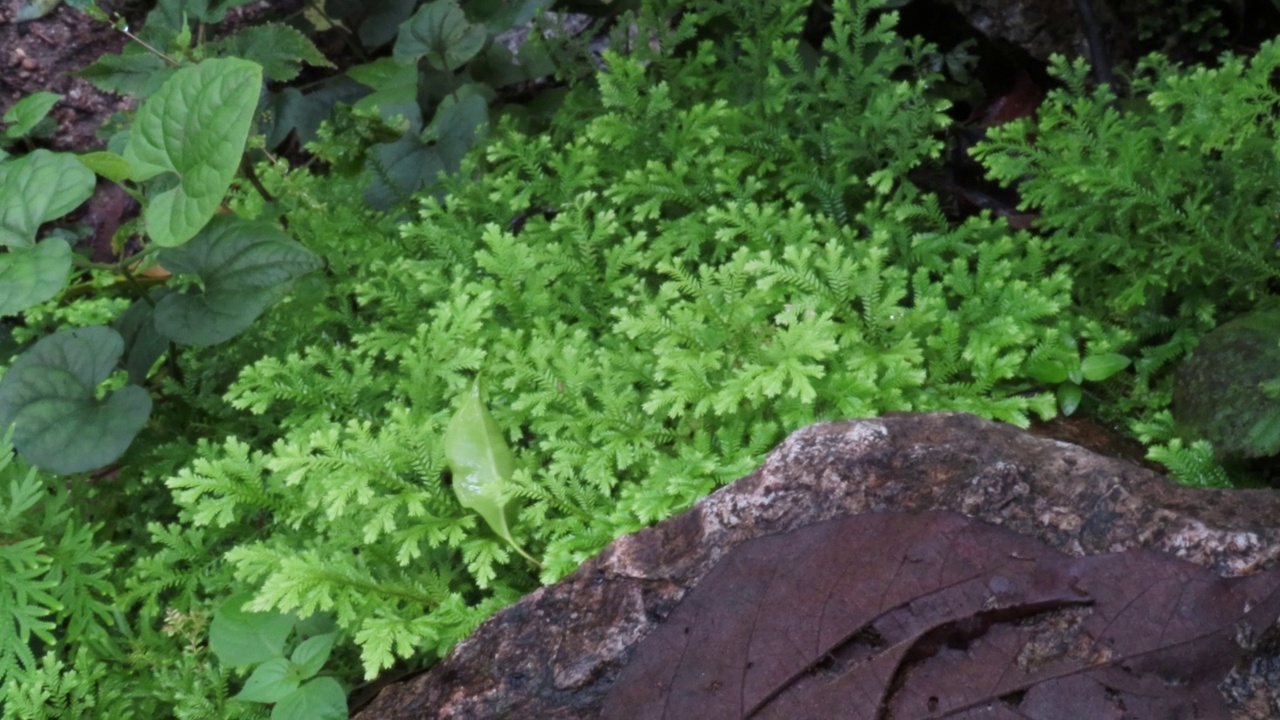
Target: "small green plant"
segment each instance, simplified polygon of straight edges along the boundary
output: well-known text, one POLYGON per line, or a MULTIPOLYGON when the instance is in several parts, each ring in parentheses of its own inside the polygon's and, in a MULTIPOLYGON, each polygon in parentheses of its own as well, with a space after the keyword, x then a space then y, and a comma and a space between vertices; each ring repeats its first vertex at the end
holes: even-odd
POLYGON ((1071 348, 1055 357, 1040 357, 1029 363, 1026 372, 1029 377, 1039 382, 1054 386, 1059 408, 1063 415, 1072 416, 1079 406, 1083 396, 1083 383, 1104 381, 1129 366, 1131 362, 1129 358, 1117 353, 1090 354, 1081 358, 1072 343, 1071 348))
POLYGON ((172 343, 197 346, 220 343, 243 331, 288 289, 293 280, 321 267, 321 260, 272 224, 225 216, 214 218, 239 169, 261 85, 261 67, 239 59, 213 59, 178 70, 138 109, 121 154, 105 151, 82 156, 40 150, 0 161, 0 244, 10 250, 0 257, 0 278, 8 288, 0 313, 14 314, 68 292, 72 271, 119 275, 134 304, 113 327, 99 326, 61 330, 39 340, 20 354, 0 381, 0 427, 15 426, 14 445, 28 463, 63 474, 92 470, 117 459, 147 422, 152 400, 142 384, 172 343), (36 238, 41 225, 68 213, 91 195, 95 184, 93 171, 123 186, 144 205, 139 230, 150 242, 142 251, 111 264, 96 264, 74 255, 62 237, 36 238), (137 274, 154 265, 176 276, 168 288, 143 288, 137 274), (130 371, 103 387, 118 367, 130 371))
POLYGON ((330 620, 323 618, 301 621, 296 616, 273 612, 247 612, 242 607, 251 600, 251 595, 237 595, 229 599, 215 612, 209 631, 210 648, 222 663, 233 668, 254 668, 232 701, 272 704, 271 720, 341 720, 348 717, 346 692, 335 678, 318 675, 328 659, 337 636, 330 620), (285 654, 287 639, 296 631, 299 639, 291 653, 285 654))

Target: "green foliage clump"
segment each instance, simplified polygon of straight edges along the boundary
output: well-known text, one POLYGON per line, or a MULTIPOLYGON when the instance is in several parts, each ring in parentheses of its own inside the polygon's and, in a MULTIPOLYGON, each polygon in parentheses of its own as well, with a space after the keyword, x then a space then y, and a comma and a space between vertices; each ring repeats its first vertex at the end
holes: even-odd
POLYGON ((1026 426, 1030 414, 1053 415, 1055 399, 1050 392, 1026 392, 1023 364, 1086 333, 1113 340, 1101 327, 1070 315, 1070 274, 1052 268, 1043 242, 982 217, 952 229, 933 203, 894 179, 939 148, 929 134, 945 121, 925 93, 931 76, 895 80, 914 67, 912 46, 896 42, 891 15, 871 16, 864 5, 836 11, 836 36, 811 69, 798 59, 797 39, 780 29, 798 27, 806 3, 790 2, 764 25, 744 25, 745 50, 698 41, 678 63, 643 65, 638 59, 606 54, 598 94, 586 87, 566 98, 566 120, 541 137, 503 128, 480 156, 471 156, 444 200, 423 199, 418 218, 392 237, 378 237, 331 214, 292 228, 311 248, 335 257, 354 242, 362 245, 361 272, 333 274, 313 332, 294 350, 268 353, 241 372, 226 398, 278 431, 202 443, 196 461, 166 479, 185 521, 214 535, 246 533, 225 555, 239 582, 259 589, 249 610, 334 614, 337 628, 358 643, 369 677, 401 658, 442 653, 492 611, 568 572, 615 537, 685 508, 710 491, 747 473, 789 431, 817 420, 905 410, 964 410, 1026 426), (510 539, 540 560, 539 570, 457 501, 446 461, 446 429, 481 373, 489 385, 487 407, 516 458, 494 506, 511 509, 510 539), (730 78, 750 67, 763 68, 764 81, 746 94, 730 78), (345 328, 322 320, 334 312, 349 315, 345 328), (774 143, 783 127, 795 127, 797 139, 774 143))
MULTIPOLYGON (((1027 209, 1037 211, 1051 262, 1071 267, 1075 288, 1074 304, 1082 313, 1125 329, 1140 346, 1134 377, 1124 393, 1111 395, 1102 410, 1155 444, 1160 457, 1179 459, 1170 467, 1199 468, 1204 453, 1189 461, 1184 451, 1165 444, 1176 437, 1172 425, 1156 421, 1154 415, 1171 407, 1173 369, 1220 320, 1247 311, 1274 294, 1280 275, 1280 248, 1276 244, 1276 211, 1280 190, 1271 180, 1280 170, 1280 98, 1270 81, 1280 62, 1280 42, 1265 42, 1253 58, 1224 55, 1217 68, 1179 68, 1158 54, 1141 61, 1132 100, 1118 101, 1106 86, 1087 92, 1085 64, 1054 59, 1053 71, 1067 86, 1051 92, 1034 120, 1024 119, 998 128, 974 151, 996 179, 1017 184, 1027 209)), ((1199 485, 1199 478, 1223 478, 1221 470, 1173 476, 1199 485)))

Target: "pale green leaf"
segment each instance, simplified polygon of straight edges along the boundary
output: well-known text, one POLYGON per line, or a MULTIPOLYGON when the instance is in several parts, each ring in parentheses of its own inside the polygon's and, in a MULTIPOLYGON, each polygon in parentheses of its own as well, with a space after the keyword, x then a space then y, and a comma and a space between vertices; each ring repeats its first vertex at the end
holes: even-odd
POLYGON ((271 716, 272 720, 344 720, 349 716, 346 693, 338 682, 330 677, 321 677, 310 680, 296 691, 283 699, 273 709, 271 716))
POLYGON ((244 684, 241 691, 230 699, 236 700, 267 703, 277 703, 298 689, 300 682, 294 669, 294 664, 283 658, 272 658, 256 667, 244 684))
POLYGON ((3 117, 3 121, 11 125, 4 132, 5 137, 12 139, 24 136, 34 128, 50 111, 62 96, 51 92, 37 92, 23 98, 10 107, 3 117))
POLYGON ((295 649, 291 657, 292 662, 296 665, 299 678, 306 679, 315 675, 321 670, 328 658, 337 637, 336 633, 330 632, 310 638, 300 643, 295 649))
POLYGON ((119 457, 148 420, 152 401, 144 389, 130 384, 98 398, 97 386, 111 374, 123 351, 123 341, 117 332, 102 326, 61 331, 42 339, 18 357, 0 381, 0 428, 16 423, 12 443, 26 462, 53 473, 66 474, 96 469, 119 457))
POLYGON ((12 315, 55 296, 66 284, 72 261, 71 247, 61 238, 48 238, 33 247, 17 247, 0 256, 0 288, 4 289, 0 296, 0 316, 12 315))
POLYGON ((1084 380, 1096 382, 1104 380, 1130 365, 1130 360, 1126 356, 1114 353, 1095 355, 1084 358, 1080 367, 1081 374, 1084 380))
POLYGON ((92 195, 95 182, 94 174, 78 162, 73 155, 39 149, 19 158, 0 161, 0 244, 12 247, 31 247, 41 224, 64 215, 77 207, 92 195))
POLYGON ((221 662, 230 667, 240 667, 273 659, 284 659, 284 644, 296 621, 293 615, 274 612, 249 612, 242 609, 247 602, 252 599, 252 595, 246 593, 236 595, 223 603, 215 613, 210 626, 209 643, 212 650, 221 662))
POLYGON ((481 397, 480 381, 476 380, 446 427, 444 438, 444 452, 453 476, 452 485, 455 494, 462 505, 477 512, 499 536, 509 540, 510 534, 505 513, 507 504, 506 490, 515 467, 515 459, 500 430, 481 397))
POLYGON ((131 176, 132 170, 128 162, 120 155, 106 151, 99 151, 78 156, 77 159, 86 167, 95 173, 114 182, 119 183, 131 176))
POLYGON ((239 166, 261 89, 262 67, 254 63, 236 58, 211 59, 178 71, 138 111, 123 155, 133 169, 133 179, 140 182, 161 176, 151 189, 150 201, 144 211, 145 229, 155 243, 168 247, 180 245, 190 239, 213 217, 239 166))

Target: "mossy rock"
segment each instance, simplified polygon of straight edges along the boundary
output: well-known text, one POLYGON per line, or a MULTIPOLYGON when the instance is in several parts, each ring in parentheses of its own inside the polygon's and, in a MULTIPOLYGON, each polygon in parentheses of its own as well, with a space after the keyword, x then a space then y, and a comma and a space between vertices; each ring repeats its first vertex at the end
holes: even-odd
POLYGON ((1192 437, 1210 440, 1221 460, 1256 458, 1280 454, 1280 308, 1268 308, 1242 316, 1217 328, 1203 337, 1193 353, 1178 370, 1174 392, 1173 411, 1181 432, 1192 437))

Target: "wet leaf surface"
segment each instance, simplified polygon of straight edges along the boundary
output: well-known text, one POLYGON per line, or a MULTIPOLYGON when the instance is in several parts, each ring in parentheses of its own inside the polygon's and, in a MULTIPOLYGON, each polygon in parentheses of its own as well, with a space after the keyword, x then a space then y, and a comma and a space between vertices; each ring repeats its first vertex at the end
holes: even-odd
POLYGON ((1261 632, 1280 615, 1280 576, 1273 572, 1231 580, 1162 553, 1143 551, 1073 558, 1038 541, 946 511, 917 514, 872 513, 827 522, 746 542, 726 555, 660 626, 642 641, 605 700, 605 718, 1013 718, 1228 717, 1217 687, 1241 655, 1235 632, 1261 632))

